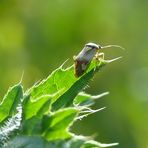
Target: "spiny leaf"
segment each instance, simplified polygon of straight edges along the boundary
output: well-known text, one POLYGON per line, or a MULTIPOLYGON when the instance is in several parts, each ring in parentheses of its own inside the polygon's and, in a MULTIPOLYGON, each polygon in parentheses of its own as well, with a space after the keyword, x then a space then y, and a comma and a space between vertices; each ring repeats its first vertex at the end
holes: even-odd
POLYGON ((48 106, 51 101, 52 96, 48 95, 44 95, 40 97, 36 100, 32 100, 28 99, 28 102, 27 100, 24 106, 24 112, 25 118, 26 120, 32 117, 33 116, 37 115, 37 114, 44 105, 49 101, 48 106))
POLYGON ((55 110, 56 110, 62 107, 71 105, 73 101, 73 100, 80 91, 86 86, 89 81, 93 76, 96 71, 100 70, 100 68, 108 63, 112 62, 110 61, 106 61, 104 60, 96 62, 97 61, 93 60, 90 65, 88 70, 87 71, 82 77, 78 78, 77 79, 74 75, 74 67, 72 66, 66 69, 62 69, 64 68, 61 66, 50 74, 47 79, 45 79, 38 84, 33 86, 30 90, 25 93, 30 95, 30 100, 35 100, 39 97, 43 96, 44 95, 52 95, 58 91, 62 90, 61 91, 61 93, 59 93, 53 100, 52 98, 52 102, 55 102, 52 109, 55 110))
POLYGON ((47 140, 51 140, 62 139, 69 138, 71 135, 69 131, 68 133, 68 128, 70 127, 78 113, 78 110, 74 108, 65 108, 67 109, 63 109, 53 113, 52 115, 46 116, 44 117, 43 122, 43 134, 42 134, 47 140))
POLYGON ((72 86, 62 95, 57 99, 58 100, 54 102, 52 106, 52 110, 58 110, 60 108, 69 106, 73 104, 73 101, 74 99, 80 91, 82 91, 87 85, 89 81, 90 80, 92 79, 96 71, 100 70, 100 68, 103 68, 101 67, 105 65, 109 62, 103 61, 104 62, 100 61, 96 66, 96 61, 92 61, 88 70, 83 76, 78 79, 76 80, 78 81, 73 82, 72 86))
MULTIPOLYGON (((28 91, 26 93, 30 94, 30 98, 33 100, 34 100, 43 95, 52 95, 56 93, 56 92, 61 90, 64 91, 68 89, 72 85, 75 80, 76 82, 76 78, 73 75, 73 67, 70 67, 65 70, 66 69, 63 69, 60 65, 60 67, 51 73, 51 75, 49 75, 47 79, 45 79, 42 81, 37 85, 35 85, 28 91), (68 77, 68 82, 67 80, 68 77)), ((62 92, 61 93, 62 95, 62 92)))
POLYGON ((84 92, 80 92, 76 97, 74 100, 74 104, 77 106, 89 106, 93 104, 94 104, 94 100, 97 99, 98 99, 108 94, 109 94, 109 92, 101 93, 103 94, 93 96, 84 92))
POLYGON ((49 95, 46 94, 39 97, 36 97, 38 98, 32 100, 30 96, 31 95, 26 95, 24 100, 23 103, 24 111, 24 115, 26 120, 36 115, 41 116, 47 112, 50 112, 50 106, 52 102, 62 91, 60 90, 61 91, 57 91, 55 94, 49 95), (33 111, 32 109, 33 107, 33 111))
POLYGON ((12 117, 7 118, 7 119, 0 127, 0 147, 2 147, 2 146, 7 144, 7 142, 10 138, 10 136, 14 135, 15 131, 19 129, 20 129, 22 118, 22 106, 23 105, 19 104, 16 109, 17 111, 18 112, 14 115, 12 115, 12 117))
POLYGON ((22 87, 19 83, 18 85, 16 85, 10 88, 7 93, 4 97, 0 105, 0 122, 2 121, 9 116, 10 116, 16 113, 17 112, 16 108, 19 103, 20 103, 22 98, 23 98, 23 92, 22 87))
MULTIPOLYGON (((74 66, 65 69, 61 66, 50 74, 48 78, 35 85, 25 93, 23 100, 23 113, 25 116, 23 121, 22 128, 20 134, 24 135, 30 135, 30 137, 25 136, 21 137, 16 137, 14 140, 10 141, 9 146, 14 147, 26 147, 28 148, 41 146, 39 148, 49 147, 56 148, 58 147, 63 148, 78 148, 76 147, 85 148, 103 147, 112 146, 116 144, 105 145, 107 144, 101 144, 97 142, 83 138, 77 138, 77 136, 70 132, 69 129, 73 122, 89 115, 105 108, 103 108, 96 110, 92 110, 87 106, 92 104, 94 99, 101 97, 99 96, 93 96, 86 94, 79 93, 87 86, 89 81, 93 78, 94 74, 99 70, 105 65, 117 59, 112 60, 101 60, 97 62, 94 59, 85 73, 81 77, 77 78, 74 75, 74 66), (37 134, 40 137, 32 137, 37 134), (21 141, 19 146, 18 146, 19 140, 21 141), (44 137, 47 141, 43 140, 44 137)), ((0 121, 3 121, 9 117, 16 113, 16 107, 18 103, 22 98, 22 89, 19 85, 13 87, 10 89, 0 105, 0 121)))

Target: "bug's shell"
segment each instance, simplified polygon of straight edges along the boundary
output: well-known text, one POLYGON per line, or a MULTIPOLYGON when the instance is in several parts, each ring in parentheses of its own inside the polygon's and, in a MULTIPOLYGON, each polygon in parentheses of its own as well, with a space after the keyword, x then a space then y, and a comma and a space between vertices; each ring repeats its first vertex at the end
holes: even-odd
POLYGON ((93 43, 89 43, 85 45, 85 46, 82 50, 78 55, 74 57, 75 65, 75 76, 78 77, 79 77, 84 74, 84 73, 87 69, 94 56, 95 56, 97 52, 100 47, 99 45, 93 43))
POLYGON ((75 60, 75 68, 74 66, 75 72, 75 76, 77 77, 81 77, 79 76, 83 75, 87 68, 89 64, 87 61, 75 60))

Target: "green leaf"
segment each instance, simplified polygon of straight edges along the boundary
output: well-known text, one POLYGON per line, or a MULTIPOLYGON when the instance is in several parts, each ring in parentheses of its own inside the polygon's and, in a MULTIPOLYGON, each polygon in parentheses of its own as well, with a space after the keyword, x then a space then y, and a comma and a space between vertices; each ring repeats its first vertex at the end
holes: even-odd
POLYGON ((16 85, 10 88, 9 89, 7 93, 4 97, 0 105, 0 122, 7 118, 7 117, 12 115, 16 113, 17 112, 16 108, 21 101, 21 100, 23 97, 23 92, 22 87, 19 83, 18 85, 16 85))
POLYGON ((34 100, 43 95, 52 95, 58 92, 59 91, 60 91, 62 92, 58 94, 59 97, 61 93, 68 89, 69 89, 69 87, 73 84, 76 79, 74 76, 73 71, 73 67, 70 67, 66 69, 63 69, 61 65, 60 67, 51 73, 51 75, 49 75, 47 79, 45 79, 38 84, 33 86, 30 90, 25 93, 28 93, 30 96, 31 100, 34 100), (68 82, 67 80, 68 77, 68 82))
POLYGON ((23 121, 22 130, 21 129, 21 134, 26 135, 37 135, 41 134, 42 128, 41 122, 41 118, 37 116, 33 116, 33 117, 28 119, 28 120, 23 121))
MULTIPOLYGON (((73 122, 103 109, 93 110, 88 107, 93 104, 94 99, 96 99, 100 97, 105 94, 94 96, 84 93, 79 93, 84 89, 85 89, 88 83, 93 77, 95 73, 108 63, 112 62, 113 60, 108 61, 102 60, 98 61, 92 60, 92 61, 88 69, 81 77, 77 78, 74 75, 74 66, 68 67, 70 68, 63 69, 63 65, 51 73, 48 78, 35 85, 25 93, 23 100, 23 110, 24 120, 20 122, 22 128, 19 134, 26 135, 30 135, 31 137, 24 136, 19 138, 18 137, 10 142, 11 147, 13 146, 12 141, 19 142, 23 141, 20 145, 20 147, 28 148, 31 147, 38 147, 40 144, 40 147, 50 147, 54 148, 58 147, 63 148, 75 148, 79 147, 83 148, 88 147, 100 147, 113 146, 111 145, 103 145, 92 140, 87 140, 83 138, 77 138, 77 136, 70 132, 69 129, 73 122), (42 139, 43 138, 49 141, 49 142, 42 139), (39 137, 32 137, 36 135, 39 137)), ((22 87, 15 86, 10 89, 0 105, 0 121, 2 121, 16 112, 16 107, 22 99, 22 87)))
POLYGON ((87 94, 84 92, 80 92, 76 97, 74 100, 74 104, 77 106, 89 106, 93 104, 94 104, 94 100, 97 99, 98 99, 110 93, 107 92, 103 93, 102 94, 93 96, 89 94, 87 94))
POLYGON ((54 102, 52 110, 58 110, 58 109, 63 107, 70 106, 73 102, 73 100, 80 91, 85 88, 89 81, 94 75, 94 73, 102 68, 102 66, 103 66, 110 62, 111 61, 105 61, 103 60, 96 63, 96 62, 97 61, 93 60, 90 65, 87 71, 82 77, 78 78, 77 79, 74 75, 74 66, 72 66, 66 69, 63 69, 63 65, 51 73, 51 75, 49 75, 47 79, 45 79, 38 84, 34 85, 31 89, 26 92, 30 97, 30 100, 35 100, 44 95, 52 95, 59 91, 60 91, 54 99, 52 99, 53 104, 54 102))
POLYGON ((24 106, 24 112, 25 118, 26 120, 38 114, 41 110, 42 109, 43 111, 43 107, 47 104, 48 104, 48 107, 46 111, 45 109, 43 113, 47 111, 49 108, 51 101, 52 96, 48 95, 44 95, 40 97, 39 97, 35 100, 30 100, 30 99, 29 97, 24 106))
MULTIPOLYGON (((98 65, 96 65, 96 61, 94 59, 91 63, 89 68, 87 72, 81 77, 75 81, 73 81, 73 83, 69 89, 54 102, 52 106, 52 110, 58 110, 60 108, 70 106, 74 103, 73 102, 74 98, 76 97, 78 93, 84 89, 87 85, 89 81, 90 80, 92 79, 96 71, 100 70, 102 67, 103 66, 107 64, 109 62, 105 61, 99 61, 98 65)), ((65 84, 67 82, 66 80, 65 84)))
POLYGON ((52 140, 63 139, 71 137, 71 135, 68 131, 68 129, 74 121, 74 120, 78 113, 78 110, 74 108, 65 108, 67 109, 58 110, 60 111, 55 112, 51 115, 44 117, 43 122, 43 133, 42 135, 48 140, 52 140))
POLYGON ((7 118, 8 119, 3 121, 5 122, 1 123, 0 130, 0 147, 4 147, 2 146, 5 145, 10 138, 11 137, 16 135, 18 130, 20 129, 22 120, 22 106, 23 105, 19 104, 18 105, 16 108, 17 112, 16 114, 11 116, 7 118))

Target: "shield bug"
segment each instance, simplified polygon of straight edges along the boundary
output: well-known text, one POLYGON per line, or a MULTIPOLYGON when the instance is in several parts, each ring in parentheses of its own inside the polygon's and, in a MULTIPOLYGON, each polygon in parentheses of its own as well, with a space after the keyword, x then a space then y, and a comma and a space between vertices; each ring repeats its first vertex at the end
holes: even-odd
POLYGON ((101 55, 103 56, 104 59, 104 53, 99 53, 99 50, 104 48, 113 47, 118 47, 124 49, 120 46, 116 45, 110 45, 104 46, 98 45, 94 43, 87 43, 82 50, 78 55, 73 57, 74 61, 74 66, 75 76, 78 77, 82 76, 86 71, 90 63, 95 56, 97 57, 101 55))

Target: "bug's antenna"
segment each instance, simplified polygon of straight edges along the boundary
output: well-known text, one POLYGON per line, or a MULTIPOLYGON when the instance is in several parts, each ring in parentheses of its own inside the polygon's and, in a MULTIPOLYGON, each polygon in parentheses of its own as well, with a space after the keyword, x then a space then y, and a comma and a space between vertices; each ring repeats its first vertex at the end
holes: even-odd
POLYGON ((105 46, 101 46, 101 49, 113 47, 119 48, 123 50, 124 50, 126 49, 121 46, 117 45, 107 45, 105 46))

